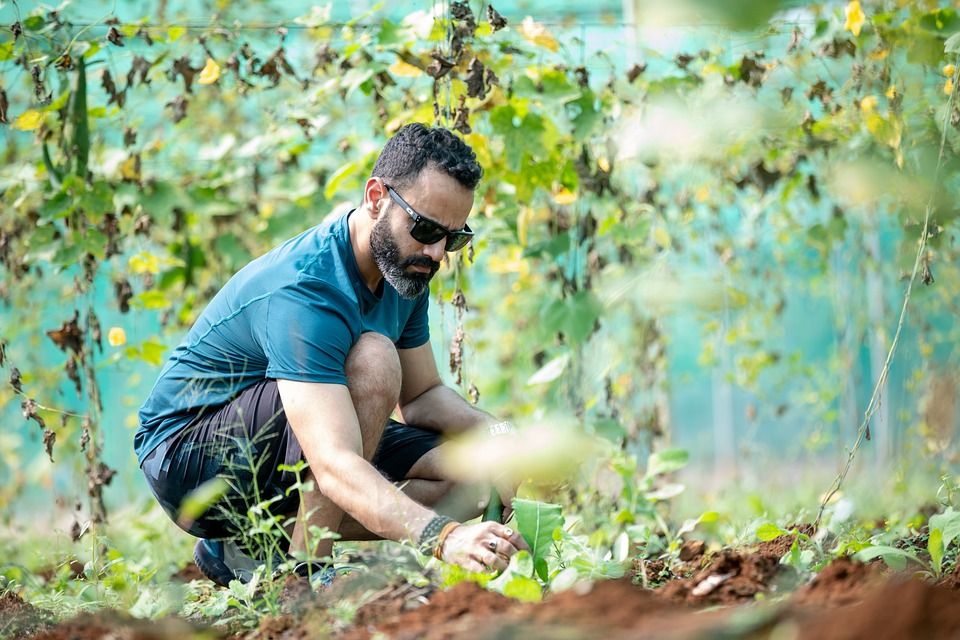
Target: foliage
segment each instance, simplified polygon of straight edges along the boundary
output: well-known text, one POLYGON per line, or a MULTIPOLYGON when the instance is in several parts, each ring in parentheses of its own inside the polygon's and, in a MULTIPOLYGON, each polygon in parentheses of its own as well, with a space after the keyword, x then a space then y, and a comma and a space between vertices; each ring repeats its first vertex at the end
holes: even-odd
MULTIPOLYGON (((668 323, 682 311, 694 314, 700 365, 756 400, 744 423, 760 437, 778 430, 787 416, 813 452, 843 451, 866 386, 854 374, 858 360, 890 348, 890 313, 902 299, 901 273, 916 261, 920 286, 913 296, 903 369, 905 424, 913 440, 876 432, 890 456, 898 446, 947 459, 952 445, 923 403, 926 392, 959 358, 956 313, 960 114, 956 104, 959 15, 947 2, 886 2, 812 3, 766 22, 783 5, 768 1, 751 13, 727 8, 728 23, 761 29, 663 53, 648 48, 634 66, 602 52, 587 58, 581 37, 569 42, 533 18, 503 27, 494 16, 412 14, 396 21, 378 14, 340 24, 319 7, 287 27, 251 32, 242 21, 254 3, 230 2, 204 27, 110 17, 81 26, 66 18, 74 6, 20 12, 0 37, 0 156, 1 365, 5 373, 0 405, 29 421, 37 443, 4 432, 2 502, 11 503, 33 484, 32 459, 55 461, 74 482, 58 489, 70 505, 86 493, 86 513, 76 512, 72 538, 92 543, 82 586, 60 565, 44 598, 62 612, 110 604, 150 617, 164 615, 177 600, 156 585, 158 568, 132 551, 120 553, 102 531, 112 470, 103 460, 106 443, 128 439, 137 417, 101 398, 105 380, 153 379, 166 354, 226 279, 249 260, 355 197, 383 139, 407 121, 431 121, 453 127, 474 147, 486 171, 476 206, 478 239, 470 251, 449 261, 433 288, 452 380, 470 397, 505 415, 536 420, 554 410, 572 415, 581 430, 607 441, 607 456, 548 497, 562 505, 518 501, 517 523, 534 552, 518 555, 491 587, 531 601, 582 579, 619 575, 631 558, 674 558, 685 534, 732 524, 713 509, 677 525, 664 508, 685 489, 672 475, 689 461, 685 451, 667 446, 673 434, 668 393, 668 367, 673 350, 668 323), (805 353, 788 339, 807 328, 790 311, 826 299, 836 328, 825 354, 805 353), (764 404, 777 392, 787 400, 764 404)), ((836 551, 917 563, 934 576, 956 561, 957 514, 949 509, 930 518, 924 544, 896 548, 893 532, 850 526, 836 551)), ((210 617, 234 615, 246 625, 277 603, 254 586, 210 593, 191 585, 186 612, 210 617)), ((795 536, 787 561, 809 569, 819 560, 816 542, 758 509, 744 536, 795 536)), ((269 558, 282 541, 282 523, 258 497, 243 522, 269 558)), ((212 485, 192 497, 182 515, 189 519, 213 503, 223 487, 212 485)), ((30 573, 5 566, 5 579, 23 581, 30 573)), ((873 381, 888 382, 888 367, 871 371, 873 381)))

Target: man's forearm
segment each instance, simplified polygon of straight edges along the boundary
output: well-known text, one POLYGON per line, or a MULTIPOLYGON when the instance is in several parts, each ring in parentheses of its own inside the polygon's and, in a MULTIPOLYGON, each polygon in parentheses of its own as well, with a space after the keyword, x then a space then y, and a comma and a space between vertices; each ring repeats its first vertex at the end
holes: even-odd
POLYGON ((405 423, 431 429, 445 433, 462 433, 471 429, 496 423, 496 418, 470 404, 461 396, 451 388, 441 384, 433 387, 410 402, 400 407, 400 414, 405 423))
POLYGON ((425 524, 437 514, 406 496, 397 486, 387 480, 368 462, 354 452, 342 450, 326 452, 322 460, 310 461, 311 455, 307 455, 319 491, 371 532, 384 538, 398 541, 409 540, 417 542, 425 524))

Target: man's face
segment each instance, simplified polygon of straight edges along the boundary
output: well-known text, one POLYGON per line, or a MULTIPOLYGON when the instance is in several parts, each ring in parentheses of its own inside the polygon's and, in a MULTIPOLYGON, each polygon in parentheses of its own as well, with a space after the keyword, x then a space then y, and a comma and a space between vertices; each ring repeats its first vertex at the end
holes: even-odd
MULTIPOLYGON (((429 286, 429 282, 438 269, 445 252, 445 237, 431 245, 421 244, 410 235, 414 220, 384 192, 384 196, 381 200, 381 213, 371 232, 371 254, 384 277, 404 298, 416 298, 429 286)), ((400 187, 397 192, 416 211, 450 230, 459 230, 464 226, 473 204, 473 191, 462 186, 453 178, 438 170, 427 167, 409 187, 400 187)))

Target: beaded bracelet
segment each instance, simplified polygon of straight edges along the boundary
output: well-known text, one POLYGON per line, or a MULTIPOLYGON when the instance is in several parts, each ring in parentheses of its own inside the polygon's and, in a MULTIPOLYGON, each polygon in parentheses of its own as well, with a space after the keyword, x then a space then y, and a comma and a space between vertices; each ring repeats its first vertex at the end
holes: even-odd
POLYGON ((422 552, 427 555, 431 554, 435 546, 444 527, 451 522, 456 522, 451 518, 446 516, 438 515, 432 518, 426 525, 422 531, 418 541, 418 545, 422 552))

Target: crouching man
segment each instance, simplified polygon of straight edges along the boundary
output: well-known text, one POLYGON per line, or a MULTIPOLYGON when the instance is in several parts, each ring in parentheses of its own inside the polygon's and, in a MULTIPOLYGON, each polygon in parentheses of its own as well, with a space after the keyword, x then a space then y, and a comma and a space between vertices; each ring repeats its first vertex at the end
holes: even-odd
MULTIPOLYGON (((200 570, 218 585, 249 577, 250 552, 237 544, 249 505, 280 495, 269 507, 274 515, 297 516, 287 553, 327 557, 333 546, 329 538, 308 549, 311 527, 325 527, 348 540, 379 538, 413 542, 442 559, 475 571, 505 568, 510 557, 526 545, 517 533, 495 521, 462 526, 481 507, 475 499, 465 512, 439 514, 433 509, 454 488, 440 467, 441 436, 479 429, 497 433, 504 424, 476 409, 440 381, 428 334, 429 283, 445 253, 461 250, 474 235, 466 223, 482 171, 471 148, 447 130, 410 123, 386 143, 365 186, 361 206, 338 218, 307 230, 242 268, 215 296, 167 362, 141 411, 134 447, 150 488, 174 521, 186 496, 212 478, 225 477, 231 490, 201 518, 180 525, 199 538, 194 556, 200 570), (286 491, 297 479, 288 468, 306 460, 305 480, 313 480, 316 492, 286 491)), ((509 490, 501 496, 509 504, 509 490)))

